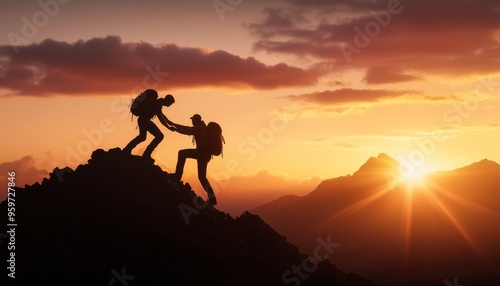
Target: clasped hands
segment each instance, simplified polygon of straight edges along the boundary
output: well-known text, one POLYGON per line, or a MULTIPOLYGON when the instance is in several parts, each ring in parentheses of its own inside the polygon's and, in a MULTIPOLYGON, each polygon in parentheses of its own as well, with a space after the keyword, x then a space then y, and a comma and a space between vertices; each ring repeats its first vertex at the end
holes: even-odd
POLYGON ((168 129, 174 132, 178 130, 177 129, 175 126, 175 123, 174 123, 167 118, 163 113, 162 116, 163 121, 161 120, 159 121, 162 121, 163 125, 168 129))

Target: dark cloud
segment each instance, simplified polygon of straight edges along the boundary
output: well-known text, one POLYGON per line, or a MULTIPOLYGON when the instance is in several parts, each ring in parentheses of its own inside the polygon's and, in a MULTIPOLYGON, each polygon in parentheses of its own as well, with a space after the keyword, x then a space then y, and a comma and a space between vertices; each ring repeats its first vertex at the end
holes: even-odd
POLYGON ((375 67, 368 69, 364 81, 369 84, 379 84, 399 82, 403 82, 416 80, 420 79, 419 77, 405 74, 382 67, 375 67))
POLYGON ((185 48, 172 44, 156 46, 146 43, 123 43, 119 37, 110 36, 105 38, 99 38, 73 43, 60 42, 48 39, 40 43, 17 47, 18 53, 12 46, 0 46, 0 59, 3 64, 0 85, 21 95, 82 94, 105 94, 130 92, 133 87, 139 85, 144 88, 173 88, 210 86, 215 87, 269 89, 284 87, 314 85, 321 74, 319 70, 311 69, 307 70, 283 64, 267 65, 251 57, 245 59, 220 50, 214 51, 207 51, 197 48, 185 48))
POLYGON ((491 0, 480 0, 434 1, 430 0, 408 1, 389 0, 359 1, 344 0, 334 1, 320 0, 310 1, 288 0, 289 6, 264 10, 265 18, 260 22, 246 25, 256 39, 254 50, 313 58, 321 62, 329 62, 332 70, 363 69, 368 70, 365 81, 372 84, 407 81, 417 79, 415 75, 430 74, 452 77, 496 73, 500 72, 500 2, 491 0), (379 67, 386 67, 382 71, 379 67), (390 10, 395 13, 386 12, 390 10))
POLYGON ((327 105, 340 105, 350 103, 359 103, 363 102, 367 103, 400 98, 406 98, 428 100, 442 100, 445 98, 437 97, 436 98, 423 95, 421 92, 409 90, 386 90, 364 89, 359 89, 343 88, 345 89, 331 90, 327 90, 325 91, 299 95, 291 95, 286 97, 289 99, 327 105))

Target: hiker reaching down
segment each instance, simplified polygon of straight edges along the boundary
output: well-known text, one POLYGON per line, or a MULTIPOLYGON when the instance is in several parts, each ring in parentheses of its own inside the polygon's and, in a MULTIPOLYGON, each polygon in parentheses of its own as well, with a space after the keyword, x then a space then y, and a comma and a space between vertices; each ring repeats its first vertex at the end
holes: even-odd
POLYGON ((206 176, 208 163, 211 160, 212 154, 208 145, 207 132, 207 126, 198 113, 190 117, 193 126, 186 126, 174 123, 165 117, 160 120, 167 128, 185 135, 193 135, 196 144, 196 148, 186 149, 180 150, 178 153, 178 158, 176 166, 175 177, 180 180, 182 177, 185 162, 187 158, 192 158, 197 160, 198 177, 205 191, 207 192, 210 204, 214 205, 218 204, 212 188, 206 176))
POLYGON ((158 98, 158 92, 152 89, 148 89, 139 95, 131 104, 131 110, 132 114, 138 116, 139 135, 132 139, 123 150, 124 153, 130 154, 133 148, 134 148, 140 143, 146 140, 147 134, 148 132, 152 134, 154 138, 147 147, 142 156, 148 163, 152 163, 155 161, 151 157, 152 152, 163 139, 164 135, 156 125, 151 121, 156 115, 161 123, 166 124, 162 122, 165 117, 162 112, 162 106, 170 106, 176 101, 172 95, 168 94, 163 98, 158 98))

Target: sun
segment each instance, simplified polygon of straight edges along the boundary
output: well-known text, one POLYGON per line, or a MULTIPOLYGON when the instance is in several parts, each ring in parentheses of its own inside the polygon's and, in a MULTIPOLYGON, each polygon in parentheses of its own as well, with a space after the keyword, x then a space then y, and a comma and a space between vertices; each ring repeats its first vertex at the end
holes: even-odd
POLYGON ((432 173, 431 169, 425 166, 422 166, 417 169, 415 169, 409 174, 404 177, 404 183, 410 186, 421 185, 425 185, 426 175, 428 175, 431 171, 432 173))
POLYGON ((425 175, 426 174, 415 173, 410 175, 405 178, 405 183, 410 184, 416 184, 422 181, 425 175))

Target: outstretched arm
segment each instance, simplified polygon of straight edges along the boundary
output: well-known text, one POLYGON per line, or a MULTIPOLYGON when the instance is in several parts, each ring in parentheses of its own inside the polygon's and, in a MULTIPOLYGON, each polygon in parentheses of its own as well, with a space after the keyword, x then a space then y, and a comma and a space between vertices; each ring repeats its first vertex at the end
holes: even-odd
POLYGON ((195 133, 195 127, 186 126, 174 123, 175 122, 168 121, 170 125, 174 127, 176 131, 182 134, 187 135, 194 135, 195 133))
POLYGON ((195 131, 195 128, 193 127, 177 124, 168 119, 162 112, 159 112, 157 116, 162 124, 172 131, 176 131, 182 134, 187 135, 194 135, 195 131))
POLYGON ((158 118, 161 123, 170 130, 172 131, 176 131, 176 129, 172 126, 173 124, 173 122, 172 122, 160 111, 157 115, 158 118))

